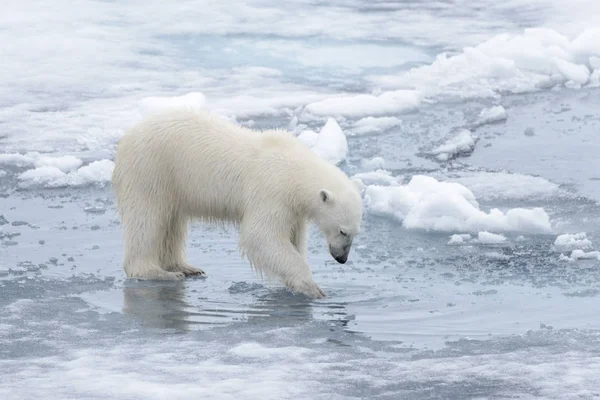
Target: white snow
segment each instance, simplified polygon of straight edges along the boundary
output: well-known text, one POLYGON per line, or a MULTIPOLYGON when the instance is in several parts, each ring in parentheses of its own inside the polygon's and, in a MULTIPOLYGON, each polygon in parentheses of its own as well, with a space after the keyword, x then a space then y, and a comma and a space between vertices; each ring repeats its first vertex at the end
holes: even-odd
POLYGON ((432 150, 430 154, 436 155, 436 158, 441 161, 446 161, 454 158, 460 155, 466 155, 471 153, 474 149, 477 140, 469 130, 463 129, 458 134, 441 145, 432 150))
POLYGON ((382 185, 388 185, 397 184, 398 182, 397 178, 392 176, 390 172, 382 169, 379 169, 374 171, 359 173, 352 176, 352 179, 358 179, 365 185, 375 185, 373 184, 382 185))
POLYGON ((478 240, 480 243, 487 244, 498 244, 503 242, 506 241, 506 237, 500 234, 496 234, 485 231, 483 231, 478 233, 478 240))
POLYGON ((110 181, 112 172, 115 164, 109 160, 99 160, 91 163, 76 170, 66 173, 55 166, 44 166, 23 172, 17 177, 20 181, 20 187, 27 188, 36 186, 37 187, 51 188, 62 187, 77 187, 97 183, 102 184, 110 181))
POLYGON ((461 244, 471 239, 471 235, 469 234, 454 234, 450 236, 448 243, 449 244, 461 244))
POLYGON ((20 167, 31 166, 40 155, 40 153, 34 152, 30 152, 25 154, 14 153, 10 153, 0 154, 0 164, 6 165, 10 165, 20 167))
POLYGON ((507 120, 507 112, 503 106, 500 105, 489 108, 482 109, 478 117, 478 125, 488 124, 507 120))
POLYGON ((360 119, 354 123, 351 132, 353 135, 357 135, 372 134, 380 133, 386 130, 399 125, 402 123, 402 120, 396 117, 366 117, 360 119))
POLYGON ((304 131, 297 137, 317 154, 324 159, 334 164, 338 164, 346 158, 348 151, 348 146, 346 136, 334 118, 329 118, 318 134, 311 131, 304 131))
POLYGON ((587 237, 587 235, 584 231, 579 233, 569 234, 562 234, 558 236, 555 240, 554 245, 557 250, 562 251, 567 251, 587 249, 591 248, 592 243, 587 237))
MULTIPOLYGON (((309 103, 304 110, 313 115, 322 116, 338 116, 351 117, 380 116, 409 111, 417 108, 421 101, 422 97, 420 92, 413 90, 398 90, 392 91, 384 92, 377 96, 369 94, 347 95, 327 98, 317 102, 309 103)), ((363 126, 367 124, 374 122, 363 122, 363 126)), ((386 123, 392 123, 388 119, 386 123)))
POLYGON ((488 231, 493 232, 513 232, 548 233, 552 230, 549 217, 543 208, 535 208, 531 209, 517 208, 510 209, 505 212, 495 208, 488 213, 480 209, 473 193, 466 187, 457 183, 445 182, 440 182, 431 177, 416 174, 407 185, 391 186, 370 185, 365 189, 365 205, 371 213, 393 217, 401 221, 403 226, 408 229, 420 229, 447 232, 457 231, 468 232, 488 231))
POLYGON ((169 109, 183 108, 184 109, 201 109, 205 107, 206 103, 206 98, 204 94, 200 92, 192 92, 181 96, 167 97, 146 97, 139 102, 139 110, 141 115, 145 117, 154 114, 162 112, 169 109))

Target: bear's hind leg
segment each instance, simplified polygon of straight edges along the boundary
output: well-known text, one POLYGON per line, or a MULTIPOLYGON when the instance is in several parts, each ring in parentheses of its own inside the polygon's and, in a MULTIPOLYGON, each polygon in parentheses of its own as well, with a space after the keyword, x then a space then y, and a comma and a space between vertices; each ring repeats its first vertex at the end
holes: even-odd
POLYGON ((165 219, 165 215, 158 210, 141 210, 137 207, 132 207, 131 209, 127 209, 122 213, 123 217, 125 247, 124 268, 126 274, 129 278, 133 278, 155 280, 178 280, 184 278, 183 272, 170 272, 161 268, 159 250, 164 239, 165 219))
POLYGON ((186 276, 191 276, 193 275, 202 276, 206 275, 204 271, 191 265, 187 262, 186 251, 186 245, 188 229, 188 218, 176 213, 172 215, 166 230, 163 241, 160 259, 161 265, 166 271, 182 273, 186 276))

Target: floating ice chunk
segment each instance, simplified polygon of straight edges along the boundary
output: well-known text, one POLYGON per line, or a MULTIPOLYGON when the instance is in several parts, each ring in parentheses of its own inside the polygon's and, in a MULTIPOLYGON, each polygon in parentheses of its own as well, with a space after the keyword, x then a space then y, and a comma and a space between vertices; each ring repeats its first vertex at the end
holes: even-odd
POLYGON ((461 98, 486 97, 499 98, 502 92, 520 93, 549 87, 571 80, 583 86, 588 80, 590 72, 586 65, 590 56, 600 56, 600 28, 586 30, 573 40, 550 29, 525 29, 523 33, 518 35, 500 34, 474 47, 467 47, 459 54, 451 56, 445 53, 438 55, 432 64, 414 68, 407 72, 398 75, 378 76, 370 78, 383 89, 410 88, 420 91, 430 99, 439 99, 449 96, 461 98))
POLYGON ((390 128, 400 125, 403 121, 401 119, 394 117, 365 117, 355 122, 351 130, 352 134, 356 135, 373 134, 382 132, 390 128))
POLYGON ((555 248, 560 251, 570 251, 580 249, 578 250, 591 248, 592 243, 587 237, 586 232, 579 232, 581 233, 569 234, 565 234, 559 235, 556 239, 554 243, 555 248))
POLYGON ((565 254, 561 254, 558 258, 562 261, 566 261, 571 262, 576 261, 582 259, 596 259, 600 260, 600 251, 591 251, 587 252, 580 249, 576 249, 572 251, 570 256, 566 256, 565 254))
POLYGON ((450 236, 448 243, 449 244, 461 244, 471 239, 471 235, 469 234, 454 234, 450 236))
MULTIPOLYGON (((312 149, 316 154, 334 164, 338 164, 346 158, 348 151, 348 146, 346 137, 338 123, 332 118, 328 118, 327 122, 322 128, 317 137, 312 149)), ((306 137, 305 140, 309 140, 306 137)))
POLYGON ((478 121, 478 125, 480 125, 504 121, 507 119, 507 112, 503 106, 500 105, 489 108, 482 109, 479 115, 478 121))
POLYGON ((23 155, 18 153, 12 153, 0 154, 0 164, 6 165, 10 165, 18 167, 24 167, 32 165, 39 156, 40 158, 40 153, 35 152, 31 152, 23 155))
POLYGON ((381 157, 374 157, 371 159, 363 159, 361 162, 362 167, 365 169, 370 170, 383 169, 385 165, 385 160, 381 157))
POLYGON ((436 155, 436 158, 441 161, 447 161, 461 155, 467 155, 473 152, 477 139, 472 135, 471 131, 464 129, 454 137, 443 144, 432 150, 431 154, 436 155))
POLYGON ((313 131, 309 130, 304 130, 296 137, 311 149, 316 144, 319 134, 313 131))
POLYGON ((399 183, 396 178, 392 176, 390 172, 385 170, 380 169, 375 171, 374 171, 355 174, 351 179, 359 179, 363 184, 367 185, 371 185, 375 184, 380 185, 391 185, 399 183))
POLYGON ((589 86, 595 87, 600 86, 600 68, 594 70, 590 77, 589 84, 589 86))
POLYGON ((408 111, 416 109, 420 104, 422 97, 420 91, 410 90, 397 90, 393 91, 384 92, 378 96, 368 94, 350 95, 329 98, 316 102, 308 104, 304 109, 311 114, 321 116, 329 116, 327 115, 348 117, 379 116, 408 111))
POLYGON ((74 171, 66 173, 57 167, 53 166, 44 166, 21 173, 18 178, 20 181, 20 187, 26 188, 37 186, 46 188, 69 187, 85 186, 90 184, 99 183, 104 183, 110 181, 114 165, 113 161, 107 160, 99 160, 91 163, 74 171))
POLYGON ((583 85, 587 83, 590 76, 590 72, 588 68, 584 65, 576 64, 566 60, 556 59, 556 66, 559 72, 568 80, 578 83, 579 85, 583 85))
POLYGON ((600 57, 595 56, 591 56, 590 58, 589 56, 589 63, 592 69, 596 70, 600 69, 600 57))
POLYGON ((469 232, 489 231, 504 232, 512 231, 517 232, 546 233, 552 231, 549 217, 543 208, 524 209, 520 208, 514 208, 504 212, 498 209, 493 209, 488 213, 481 210, 472 192, 464 186, 457 183, 440 182, 431 177, 418 175, 413 177, 407 185, 393 186, 369 185, 365 191, 365 206, 371 213, 387 216, 392 216, 401 221, 403 226, 408 229, 421 229, 446 232, 458 231, 469 232))
POLYGON ((495 234, 485 231, 483 231, 478 233, 478 240, 480 243, 487 244, 498 244, 503 242, 506 241, 506 237, 500 234, 495 234))
POLYGON ((3 170, 0 170, 0 178, 6 176, 7 174, 7 172, 3 170))
POLYGON ((34 161, 34 166, 38 168, 45 167, 54 167, 58 169, 63 172, 69 172, 78 168, 83 164, 82 160, 76 157, 69 155, 65 156, 58 157, 42 156, 38 158, 34 161))
POLYGON ((487 200, 491 200, 500 198, 507 199, 516 199, 521 200, 535 198, 545 198, 558 195, 560 193, 560 189, 558 185, 543 178, 515 173, 499 172, 464 172, 459 177, 453 178, 449 178, 448 181, 457 182, 466 186, 474 193, 476 197, 487 200))
POLYGON ((182 96, 168 97, 149 97, 142 99, 139 103, 139 112, 144 117, 170 109, 178 108, 191 109, 201 109, 205 107, 206 99, 203 93, 199 92, 193 92, 182 96))

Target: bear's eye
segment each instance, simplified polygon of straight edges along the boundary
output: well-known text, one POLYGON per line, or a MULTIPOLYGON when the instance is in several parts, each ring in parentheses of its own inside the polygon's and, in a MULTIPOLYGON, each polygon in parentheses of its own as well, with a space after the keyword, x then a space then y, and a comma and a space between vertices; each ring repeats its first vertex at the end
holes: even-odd
POLYGON ((347 236, 348 235, 347 232, 343 231, 345 230, 340 230, 340 234, 343 236, 347 236))

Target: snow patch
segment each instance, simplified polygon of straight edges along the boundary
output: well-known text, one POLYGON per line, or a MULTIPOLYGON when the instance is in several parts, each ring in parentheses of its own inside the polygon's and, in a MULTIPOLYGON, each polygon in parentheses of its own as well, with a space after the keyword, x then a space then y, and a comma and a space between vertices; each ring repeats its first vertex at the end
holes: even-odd
POLYGON ((435 155, 438 160, 443 161, 447 161, 462 155, 468 155, 473 152, 477 139, 470 131, 465 129, 461 131, 455 136, 440 146, 437 147, 431 151, 431 154, 435 155))
POLYGON ((373 134, 380 133, 386 130, 399 125, 403 122, 401 119, 394 117, 365 117, 355 122, 350 132, 355 135, 373 134))
POLYGON ((17 177, 20 181, 19 186, 23 188, 38 187, 48 188, 67 187, 78 187, 93 184, 102 184, 110 181, 114 165, 113 161, 107 160, 99 160, 91 163, 76 170, 66 173, 56 166, 44 166, 23 172, 17 177))
POLYGON ((34 164, 36 168, 49 167, 53 167, 58 169, 63 172, 69 172, 78 168, 83 164, 82 160, 76 157, 69 155, 65 155, 67 156, 58 157, 42 156, 35 160, 34 164))
POLYGON ((392 186, 369 185, 365 191, 365 206, 372 213, 385 216, 391 216, 402 222, 403 226, 408 229, 420 229, 445 232, 459 231, 466 232, 477 232, 481 231, 547 233, 551 232, 551 225, 549 217, 543 208, 535 208, 531 209, 517 208, 510 209, 505 212, 495 208, 488 213, 480 209, 473 193, 467 188, 461 184, 448 182, 440 182, 432 177, 417 175, 406 185, 392 186))
MULTIPOLYGON (((349 95, 328 98, 323 100, 311 103, 305 107, 305 111, 312 115, 321 116, 336 116, 351 117, 380 116, 409 111, 416 109, 420 104, 422 97, 420 91, 410 90, 397 90, 393 91, 384 92, 377 96, 369 94, 349 95)), ((372 121, 364 121, 362 124, 363 128, 367 125, 375 123, 372 121)), ((385 123, 389 124, 392 120, 387 120, 385 123)), ((375 124, 383 124, 379 122, 375 124)))

